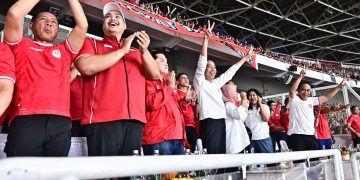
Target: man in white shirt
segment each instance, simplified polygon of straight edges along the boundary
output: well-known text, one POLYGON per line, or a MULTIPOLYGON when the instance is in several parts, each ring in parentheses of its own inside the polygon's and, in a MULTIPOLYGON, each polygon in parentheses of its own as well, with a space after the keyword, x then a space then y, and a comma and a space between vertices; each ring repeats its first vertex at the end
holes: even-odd
POLYGON ((222 93, 220 89, 225 83, 232 79, 232 78, 245 61, 253 55, 253 48, 250 49, 249 53, 231 67, 224 73, 222 75, 215 79, 216 72, 216 67, 214 62, 210 60, 207 60, 207 49, 209 40, 212 35, 213 23, 211 27, 208 21, 208 26, 204 34, 204 38, 199 60, 198 63, 193 83, 195 88, 198 95, 199 109, 200 117, 199 115, 200 123, 200 136, 203 142, 205 148, 207 148, 209 154, 226 154, 226 131, 225 124, 226 112, 223 100, 222 99, 222 93))
POLYGON ((295 151, 310 150, 315 150, 319 149, 317 143, 315 135, 315 125, 314 121, 315 119, 313 111, 313 106, 317 105, 322 104, 330 99, 335 96, 338 91, 348 82, 344 79, 340 84, 330 91, 324 95, 319 97, 307 97, 310 95, 311 87, 308 82, 300 82, 305 77, 306 73, 306 67, 300 73, 299 77, 294 83, 291 88, 289 92, 289 107, 290 119, 289 123, 288 136, 286 139, 289 148, 295 151), (296 90, 298 90, 298 94, 296 94, 296 90))

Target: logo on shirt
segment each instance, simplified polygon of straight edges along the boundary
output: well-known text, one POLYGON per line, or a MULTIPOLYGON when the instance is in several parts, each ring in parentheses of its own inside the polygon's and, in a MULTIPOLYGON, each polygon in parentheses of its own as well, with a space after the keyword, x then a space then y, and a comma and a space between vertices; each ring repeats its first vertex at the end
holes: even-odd
POLYGON ((42 52, 44 50, 40 49, 39 49, 32 47, 29 48, 38 52, 42 52))
POLYGON ((314 106, 312 104, 308 104, 308 107, 311 108, 314 106))
POLYGON ((61 53, 60 50, 54 50, 53 49, 52 54, 55 58, 60 58, 61 57, 61 53))
POLYGON ((107 48, 113 48, 111 45, 105 44, 104 43, 104 47, 107 48))

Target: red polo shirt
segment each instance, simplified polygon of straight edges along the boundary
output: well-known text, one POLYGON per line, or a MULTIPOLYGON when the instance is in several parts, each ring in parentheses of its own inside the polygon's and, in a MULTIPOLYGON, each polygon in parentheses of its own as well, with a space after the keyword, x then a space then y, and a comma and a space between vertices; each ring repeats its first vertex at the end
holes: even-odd
MULTIPOLYGON (((347 122, 356 132, 360 132, 360 116, 356 115, 352 115, 348 118, 347 122)), ((352 138, 356 138, 356 134, 352 133, 350 134, 352 134, 352 138)))
MULTIPOLYGON (((14 57, 9 47, 5 44, 0 42, 0 54, 1 52, 0 59, 0 79, 6 79, 11 81, 15 83, 15 74, 14 57)), ((0 126, 2 126, 6 116, 8 115, 8 108, 0 117, 0 126)))
MULTIPOLYGON (((120 120, 127 120, 131 119, 140 121, 146 124, 145 109, 145 76, 143 62, 141 53, 136 49, 130 49, 129 53, 127 54, 115 64, 109 68, 93 76, 83 76, 83 115, 81 123, 86 124, 105 122, 120 120)), ((101 41, 90 39, 86 39, 82 49, 79 54, 78 58, 85 55, 105 54, 122 48, 123 44, 122 41, 118 43, 115 37, 106 37, 101 41)))
POLYGON ((10 117, 12 119, 17 116, 23 115, 42 114, 50 114, 70 117, 69 116, 70 102, 70 85, 69 81, 70 77, 70 65, 76 54, 71 49, 67 41, 56 45, 37 42, 25 37, 15 43, 8 43, 15 57, 16 79, 14 97, 12 103, 12 111, 10 117))
POLYGON ((193 103, 186 103, 185 100, 186 93, 179 89, 177 90, 178 100, 179 104, 184 104, 180 106, 182 107, 181 108, 183 113, 184 123, 185 121, 185 126, 188 126, 195 127, 195 120, 194 111, 196 107, 196 104, 192 102, 193 103))
POLYGON ((71 120, 81 120, 82 118, 82 81, 81 76, 77 76, 71 83, 70 88, 70 93, 71 91, 70 98, 70 116, 71 120))
MULTIPOLYGON (((320 113, 319 117, 319 121, 318 126, 316 131, 317 133, 317 139, 331 139, 330 128, 329 128, 327 119, 325 114, 324 113, 320 113)), ((314 111, 319 111, 319 106, 314 106, 314 111)), ((321 110, 324 110, 328 108, 329 107, 323 106, 321 106, 321 110)))
POLYGON ((148 122, 144 127, 142 144, 144 145, 161 143, 167 140, 180 139, 184 140, 185 130, 183 121, 182 116, 178 102, 177 91, 166 85, 165 81, 158 80, 154 81, 146 81, 146 115, 148 122))
POLYGON ((10 49, 6 44, 2 43, 0 43, 0 54, 1 52, 0 59, 0 79, 7 79, 13 81, 15 84, 15 73, 14 58, 13 54, 10 49))

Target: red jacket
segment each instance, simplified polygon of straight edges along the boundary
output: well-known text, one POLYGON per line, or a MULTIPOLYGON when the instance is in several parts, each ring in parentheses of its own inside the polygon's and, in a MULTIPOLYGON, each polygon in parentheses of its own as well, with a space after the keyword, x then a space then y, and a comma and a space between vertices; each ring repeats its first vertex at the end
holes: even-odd
MULTIPOLYGON (((280 112, 281 104, 279 101, 276 105, 275 109, 272 116, 269 121, 269 125, 273 125, 277 127, 283 127, 281 123, 280 122, 280 112)), ((270 127, 270 131, 272 132, 276 132, 274 129, 273 131, 270 127)))
MULTIPOLYGON (((141 54, 137 49, 130 49, 129 53, 111 67, 93 76, 83 76, 83 99, 84 97, 82 124, 87 124, 113 121, 120 120, 137 120, 146 123, 145 110, 145 76, 143 62, 141 54)), ((122 41, 118 43, 115 37, 106 37, 101 41, 96 40, 96 45, 92 39, 86 39, 82 49, 79 54, 78 58, 84 55, 88 55, 103 54, 111 52, 121 48, 123 44, 122 41)))
MULTIPOLYGON (((179 106, 177 94, 176 90, 166 85, 165 81, 158 80, 154 81, 146 81, 146 111, 147 123, 144 127, 143 134, 142 144, 146 145, 151 144, 155 144, 163 142, 166 140, 181 139, 185 142, 186 141, 185 134, 184 122, 182 117, 182 113, 179 106)), ((180 106, 182 106, 186 103, 185 103, 180 106)))
POLYGON ((194 113, 196 108, 196 104, 194 102, 188 103, 185 102, 185 99, 186 93, 179 89, 177 90, 178 100, 179 104, 183 104, 182 108, 183 116, 185 124, 185 126, 188 126, 195 127, 195 115, 194 113))
POLYGON ((289 111, 288 111, 285 113, 280 112, 280 118, 281 116, 280 121, 280 122, 282 126, 282 128, 283 126, 286 134, 287 134, 289 123, 289 111))

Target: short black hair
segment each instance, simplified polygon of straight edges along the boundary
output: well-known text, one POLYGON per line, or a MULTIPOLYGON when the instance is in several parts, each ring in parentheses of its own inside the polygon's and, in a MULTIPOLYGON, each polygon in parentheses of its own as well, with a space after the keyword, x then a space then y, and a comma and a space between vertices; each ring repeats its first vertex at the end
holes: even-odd
POLYGON ((267 100, 267 105, 270 107, 272 103, 276 103, 275 102, 274 100, 269 100, 268 102, 267 100))
POLYGON ((352 105, 354 106, 351 106, 350 110, 352 111, 356 110, 354 109, 358 107, 357 105, 352 105))
POLYGON ((285 105, 289 103, 289 97, 286 97, 284 101, 284 103, 285 105))
POLYGON ((36 12, 33 16, 31 20, 32 23, 36 22, 35 21, 41 13, 43 13, 47 12, 53 14, 56 18, 58 22, 59 25, 59 20, 56 14, 52 13, 53 12, 43 11, 38 11, 40 12, 36 12))
POLYGON ((166 57, 166 51, 162 49, 152 49, 154 50, 150 50, 152 51, 150 52, 152 56, 154 59, 155 61, 157 57, 156 55, 159 54, 164 54, 166 57))
POLYGON ((306 81, 302 81, 302 83, 301 81, 298 87, 299 90, 303 85, 305 85, 306 84, 310 86, 310 88, 312 88, 312 84, 311 86, 310 82, 306 81))
POLYGON ((256 95, 262 98, 262 95, 257 89, 253 88, 251 90, 250 88, 247 92, 247 98, 250 94, 250 92, 255 92, 256 95))
POLYGON ((177 82, 183 74, 184 75, 188 76, 188 74, 186 73, 179 73, 176 77, 177 82))

